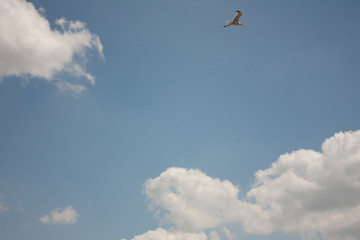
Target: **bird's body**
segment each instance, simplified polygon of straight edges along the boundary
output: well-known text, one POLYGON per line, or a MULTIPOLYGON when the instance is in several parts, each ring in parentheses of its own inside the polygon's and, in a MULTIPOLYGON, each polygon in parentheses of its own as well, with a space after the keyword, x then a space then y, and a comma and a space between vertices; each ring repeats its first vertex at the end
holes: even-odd
POLYGON ((235 11, 237 12, 237 14, 234 18, 233 21, 229 21, 225 22, 228 24, 223 27, 227 27, 231 25, 236 25, 238 26, 243 24, 240 22, 239 23, 239 19, 242 15, 242 14, 239 10, 235 11))

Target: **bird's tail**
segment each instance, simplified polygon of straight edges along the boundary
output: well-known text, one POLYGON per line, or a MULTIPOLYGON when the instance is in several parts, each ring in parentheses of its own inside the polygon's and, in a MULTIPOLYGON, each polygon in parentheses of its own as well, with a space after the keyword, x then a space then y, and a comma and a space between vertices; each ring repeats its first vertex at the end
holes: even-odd
POLYGON ((226 27, 232 25, 232 22, 230 21, 226 21, 227 25, 223 26, 226 27))

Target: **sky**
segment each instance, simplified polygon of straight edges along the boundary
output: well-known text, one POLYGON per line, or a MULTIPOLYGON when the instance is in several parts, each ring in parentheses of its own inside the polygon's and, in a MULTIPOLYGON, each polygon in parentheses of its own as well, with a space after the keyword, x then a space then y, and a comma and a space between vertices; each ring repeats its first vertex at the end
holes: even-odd
POLYGON ((0 0, 0 240, 211 240, 341 240, 360 240, 360 28, 360 2, 353 0, 344 1, 232 0, 221 1, 207 0, 89 0, 85 1, 57 0, 0 0), (222 27, 236 15, 236 10, 242 11, 241 26, 222 27))

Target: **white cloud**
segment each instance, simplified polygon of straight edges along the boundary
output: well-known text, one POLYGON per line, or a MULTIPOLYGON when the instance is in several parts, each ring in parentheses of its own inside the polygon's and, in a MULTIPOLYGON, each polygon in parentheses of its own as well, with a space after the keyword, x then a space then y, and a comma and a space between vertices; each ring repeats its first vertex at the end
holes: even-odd
POLYGON ((159 228, 154 231, 149 231, 141 235, 136 236, 131 240, 207 240, 207 235, 203 232, 193 233, 178 231, 171 231, 161 228, 159 228))
POLYGON ((72 206, 68 206, 63 209, 62 208, 58 208, 52 211, 47 215, 44 216, 40 218, 40 221, 45 224, 51 223, 54 224, 72 224, 77 223, 77 219, 79 216, 78 212, 73 209, 72 206))
POLYGON ((58 88, 61 92, 65 92, 69 91, 73 93, 74 96, 79 96, 86 88, 86 87, 80 84, 73 84, 66 81, 58 81, 55 83, 58 88))
MULTIPOLYGON (((263 214, 270 216, 266 221, 267 229, 257 229, 250 226, 244 226, 248 232, 270 232, 277 229, 287 232, 299 232, 308 237, 320 233, 325 236, 342 239, 360 239, 360 131, 353 132, 337 133, 333 137, 326 139, 322 146, 322 153, 309 150, 301 150, 282 155, 270 168, 256 172, 256 181, 254 187, 247 193, 247 197, 253 200, 255 204, 261 207, 263 214)), ((255 223, 262 223, 263 219, 255 223)))
POLYGON ((188 231, 195 231, 215 227, 227 222, 231 222, 236 220, 238 215, 238 211, 233 209, 240 209, 242 204, 238 199, 239 189, 230 182, 226 180, 222 181, 218 179, 214 179, 208 176, 199 170, 193 169, 173 168, 169 168, 156 178, 147 180, 145 184, 145 193, 150 203, 150 208, 159 208, 165 210, 164 220, 172 223, 176 225, 178 229, 188 231))
POLYGON ((209 240, 221 240, 220 236, 219 235, 216 231, 211 231, 209 235, 209 240))
MULTIPOLYGON (((85 65, 87 60, 86 53, 88 49, 96 49, 103 58, 102 45, 99 37, 88 30, 85 24, 79 21, 69 21, 64 18, 59 19, 55 22, 59 29, 51 29, 49 22, 43 15, 45 10, 42 8, 36 10, 33 4, 22 0, 0 0, 0 78, 8 76, 29 77, 33 78, 36 77, 45 79, 49 81, 58 81, 57 76, 61 73, 66 73, 75 77, 84 77, 92 86, 95 82, 94 77, 85 71, 85 65)), ((85 89, 85 85, 83 89, 75 88, 76 91, 85 89)), ((67 88, 67 90, 72 90, 72 88, 67 88)))
MULTIPOLYGON (((277 161, 268 169, 260 170, 255 173, 255 183, 243 199, 238 199, 239 188, 228 181, 210 177, 197 169, 169 168, 156 178, 147 180, 144 185, 144 191, 149 202, 150 209, 154 210, 160 218, 160 224, 168 223, 176 230, 184 232, 198 232, 216 227, 222 227, 225 234, 230 239, 235 236, 224 226, 228 223, 240 223, 246 232, 257 234, 267 234, 277 230, 287 233, 300 233, 304 239, 315 239, 320 234, 326 239, 342 239, 351 240, 360 239, 360 130, 355 132, 340 132, 325 140, 322 146, 322 153, 311 150, 300 150, 281 155, 277 161)), ((169 232, 163 229, 147 232, 146 234, 164 234, 169 232)), ((213 232, 211 237, 216 238, 213 232)))
POLYGON ((234 239, 236 236, 225 226, 223 226, 222 229, 225 234, 226 235, 228 239, 234 239))

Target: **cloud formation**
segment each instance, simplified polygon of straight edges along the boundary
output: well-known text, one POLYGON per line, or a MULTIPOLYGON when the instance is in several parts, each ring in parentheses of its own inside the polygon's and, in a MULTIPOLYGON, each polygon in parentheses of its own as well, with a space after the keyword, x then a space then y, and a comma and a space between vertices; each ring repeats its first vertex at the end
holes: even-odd
POLYGON ((150 208, 159 211, 164 210, 163 224, 170 223, 175 224, 178 229, 186 231, 197 231, 218 226, 224 223, 236 221, 239 215, 238 210, 232 211, 235 209, 243 209, 243 203, 239 201, 238 197, 239 189, 230 182, 226 180, 215 179, 208 176, 204 173, 197 169, 169 168, 165 172, 161 173, 159 177, 147 180, 144 185, 145 187, 145 193, 149 201, 150 208))
POLYGON ((223 226, 222 229, 224 233, 228 239, 234 239, 236 236, 225 226, 223 226))
POLYGON ((44 216, 40 218, 40 221, 45 224, 72 224, 77 223, 77 219, 79 216, 78 212, 73 209, 72 206, 68 206, 63 209, 62 208, 58 208, 52 211, 47 215, 44 216))
POLYGON ((219 235, 216 231, 211 231, 209 234, 209 240, 220 240, 221 239, 219 235))
POLYGON ((103 58, 102 45, 99 37, 88 30, 84 22, 76 21, 69 21, 64 18, 60 18, 56 22, 57 29, 51 29, 50 24, 47 19, 43 16, 44 8, 37 10, 32 3, 22 0, 0 0, 0 78, 8 76, 13 76, 31 78, 41 78, 50 81, 57 82, 58 87, 60 86, 62 90, 75 90, 75 93, 79 93, 87 87, 69 82, 56 77, 61 74, 65 73, 77 78, 85 78, 90 85, 95 84, 95 77, 85 71, 85 65, 87 61, 87 51, 93 49, 97 50, 99 55, 103 58))
POLYGON ((273 163, 271 167, 265 170, 257 171, 255 175, 256 179, 254 186, 247 194, 248 199, 261 208, 263 213, 266 217, 262 219, 258 219, 260 224, 266 224, 266 228, 255 229, 245 228, 249 232, 256 232, 268 233, 277 229, 286 232, 300 232, 305 237, 311 237, 317 233, 337 239, 360 239, 360 131, 350 132, 340 132, 324 141, 321 153, 311 150, 301 150, 280 156, 277 162, 273 163))
MULTIPOLYGON (((149 202, 149 206, 160 218, 160 225, 167 224, 177 231, 200 234, 205 230, 221 227, 228 238, 234 238, 232 234, 225 226, 229 223, 240 223, 246 233, 267 234, 277 230, 286 233, 299 233, 305 239, 316 239, 319 234, 325 239, 342 239, 351 240, 360 239, 360 131, 340 132, 325 140, 322 146, 322 152, 303 149, 282 155, 267 169, 255 172, 255 182, 244 198, 239 198, 239 188, 228 181, 210 177, 198 169, 170 168, 165 171, 155 178, 147 180, 144 185, 144 192, 149 202)), ((167 230, 161 228, 155 231, 151 231, 139 236, 148 236, 147 234, 169 234, 167 230)), ((217 233, 209 233, 209 239, 220 239, 217 233)), ((133 240, 142 239, 137 236, 133 240)))
POLYGON ((204 232, 196 233, 185 232, 179 231, 169 231, 165 229, 161 228, 159 228, 154 231, 149 231, 141 235, 136 236, 132 239, 135 240, 207 240, 207 236, 204 232))

